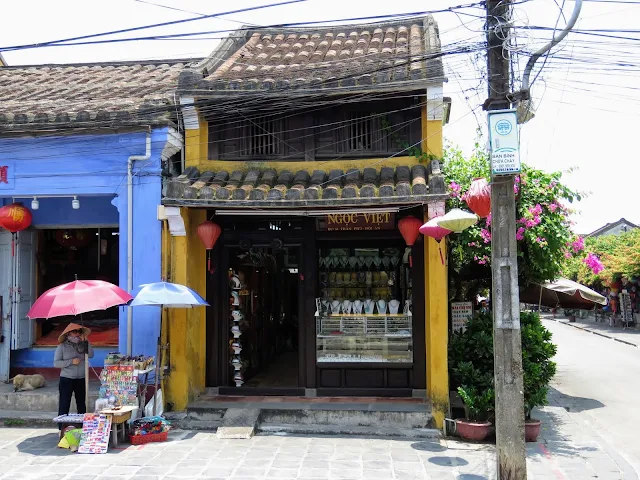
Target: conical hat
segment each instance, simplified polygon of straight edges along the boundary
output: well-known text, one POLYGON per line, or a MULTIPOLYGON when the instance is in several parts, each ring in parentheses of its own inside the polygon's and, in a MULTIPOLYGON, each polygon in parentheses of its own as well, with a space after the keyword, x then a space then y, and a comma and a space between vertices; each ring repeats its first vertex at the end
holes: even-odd
POLYGON ((91 332, 92 331, 88 328, 75 323, 70 323, 64 330, 60 335, 58 338, 59 343, 63 343, 66 339, 67 334, 71 331, 75 330, 79 330, 81 329, 83 330, 83 334, 85 338, 86 339, 91 332))

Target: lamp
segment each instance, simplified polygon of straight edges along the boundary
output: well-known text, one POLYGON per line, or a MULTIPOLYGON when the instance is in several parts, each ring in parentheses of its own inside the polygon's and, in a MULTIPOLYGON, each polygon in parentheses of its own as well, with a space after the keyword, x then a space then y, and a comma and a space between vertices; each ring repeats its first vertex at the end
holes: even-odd
POLYGON ((39 202, 37 198, 38 197, 34 197, 31 203, 31 209, 34 210, 38 210, 39 208, 39 202))
POLYGON ((423 235, 431 237, 435 239, 438 244, 441 262, 444 266, 444 261, 440 245, 441 240, 452 231, 443 227, 438 224, 439 217, 435 217, 430 220, 420 227, 419 230, 423 235))
POLYGON ((472 182, 467 192, 463 197, 469 208, 481 218, 487 218, 491 211, 491 188, 485 178, 475 178, 472 182))
POLYGON ((72 202, 72 208, 76 210, 80 208, 80 202, 77 198, 77 196, 74 196, 72 202))
POLYGON ((471 226, 477 223, 478 219, 478 216, 460 209, 453 209, 441 217, 437 217, 438 221, 437 224, 442 227, 452 231, 456 233, 460 233, 471 226))

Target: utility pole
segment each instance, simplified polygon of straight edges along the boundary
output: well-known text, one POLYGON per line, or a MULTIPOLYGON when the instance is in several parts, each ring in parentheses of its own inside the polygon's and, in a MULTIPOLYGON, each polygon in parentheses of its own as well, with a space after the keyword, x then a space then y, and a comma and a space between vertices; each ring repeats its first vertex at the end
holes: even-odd
MULTIPOLYGON (((491 187, 492 237, 492 300, 494 327, 494 353, 495 417, 497 457, 497 480, 527 480, 524 432, 524 410, 522 358, 518 284, 514 174, 496 176, 492 175, 491 187)), ((488 98, 485 104, 485 110, 502 110, 511 108, 508 51, 502 47, 509 30, 510 0, 486 0, 487 46, 488 98)))

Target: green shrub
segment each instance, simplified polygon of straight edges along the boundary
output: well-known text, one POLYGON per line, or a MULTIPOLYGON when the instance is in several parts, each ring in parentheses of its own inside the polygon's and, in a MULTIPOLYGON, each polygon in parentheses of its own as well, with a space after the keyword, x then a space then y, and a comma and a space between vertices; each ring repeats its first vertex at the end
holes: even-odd
MULTIPOLYGON (((466 413, 470 420, 483 420, 491 417, 494 404, 493 322, 491 313, 479 312, 469 319, 466 330, 452 333, 450 337, 448 356, 449 356, 450 382, 452 389, 457 390, 465 404, 466 413)), ((545 404, 550 382, 556 372, 556 364, 551 360, 555 355, 557 350, 551 339, 551 333, 543 326, 537 313, 533 312, 522 312, 520 316, 522 341, 522 359, 524 382, 524 411, 526 418, 530 418, 533 407, 545 404)))

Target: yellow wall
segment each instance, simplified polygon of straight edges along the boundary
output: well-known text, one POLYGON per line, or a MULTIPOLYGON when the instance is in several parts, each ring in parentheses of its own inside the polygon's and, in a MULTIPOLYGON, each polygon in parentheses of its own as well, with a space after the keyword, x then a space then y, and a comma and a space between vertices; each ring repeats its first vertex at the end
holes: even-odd
MULTIPOLYGON (((448 352, 448 284, 446 258, 446 243, 443 239, 439 245, 433 238, 425 237, 425 291, 426 313, 427 394, 432 404, 434 420, 438 428, 442 428, 444 419, 449 409, 448 352), (439 246, 445 262, 441 262, 439 246)), ((427 120, 427 108, 423 107, 422 118, 423 150, 441 159, 442 153, 442 120, 427 120)))
MULTIPOLYGON (((168 309, 165 331, 169 345, 169 359, 170 371, 165 384, 167 402, 172 402, 174 410, 184 410, 189 402, 205 389, 206 383, 206 308, 193 308, 191 309, 168 309)), ((182 208, 181 215, 185 224, 186 236, 165 238, 163 247, 170 256, 169 267, 169 281, 188 286, 206 298, 206 251, 197 234, 197 226, 206 220, 206 210, 182 208)), ((185 162, 192 165, 198 158, 206 158, 208 132, 206 122, 201 122, 201 128, 197 130, 187 130, 185 136, 185 162)))

